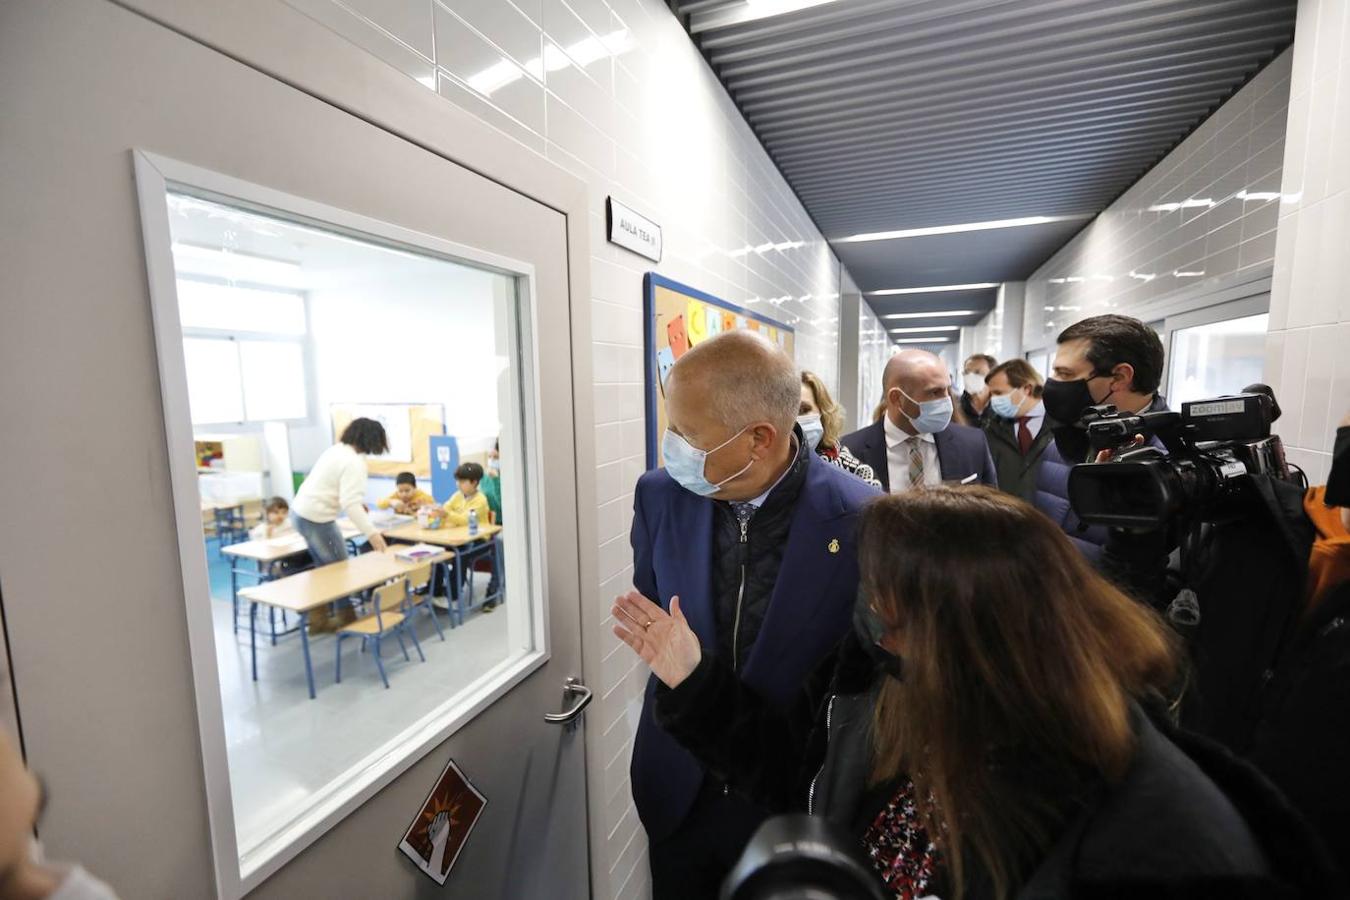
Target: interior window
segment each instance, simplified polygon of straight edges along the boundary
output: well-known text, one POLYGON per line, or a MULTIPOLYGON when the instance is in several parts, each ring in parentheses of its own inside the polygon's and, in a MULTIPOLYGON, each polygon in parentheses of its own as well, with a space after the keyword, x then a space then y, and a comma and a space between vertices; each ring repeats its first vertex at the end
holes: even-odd
POLYGON ((531 355, 518 277, 361 234, 171 188, 167 200, 190 416, 193 425, 209 597, 235 827, 242 872, 260 863, 296 829, 413 747, 430 726, 454 720, 505 685, 524 657, 541 652, 532 591, 534 572, 524 449, 531 355), (360 454, 360 498, 349 507, 348 479, 319 484, 345 432, 361 420, 376 423, 389 451, 360 454), (313 554, 308 529, 317 523, 335 529, 342 559, 327 562, 313 554), (389 544, 388 552, 372 552, 372 531, 389 544))
POLYGON ((1180 409, 1180 403, 1237 392, 1249 384, 1261 382, 1263 377, 1268 314, 1263 313, 1175 330, 1172 336, 1167 399, 1172 409, 1180 409))

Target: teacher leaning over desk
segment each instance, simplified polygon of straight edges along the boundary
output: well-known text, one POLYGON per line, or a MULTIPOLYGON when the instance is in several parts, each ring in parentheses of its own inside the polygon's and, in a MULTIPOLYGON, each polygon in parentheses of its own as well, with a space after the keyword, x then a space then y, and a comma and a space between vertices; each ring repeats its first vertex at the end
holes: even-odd
MULTIPOLYGON (((387 543, 370 521, 364 502, 368 475, 365 456, 387 453, 388 442, 384 427, 378 422, 368 418, 355 418, 343 431, 339 441, 322 453, 301 485, 291 505, 293 525, 303 537, 316 566, 347 559, 347 545, 335 520, 344 512, 377 551, 387 551, 387 543)), ((350 606, 342 606, 336 615, 327 618, 311 617, 310 632, 331 631, 355 618, 350 606)))

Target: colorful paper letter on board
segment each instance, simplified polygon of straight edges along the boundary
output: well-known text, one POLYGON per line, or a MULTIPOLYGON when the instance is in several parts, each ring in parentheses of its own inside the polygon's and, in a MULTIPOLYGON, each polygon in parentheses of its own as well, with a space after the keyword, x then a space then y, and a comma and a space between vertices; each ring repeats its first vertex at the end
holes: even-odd
POLYGON ((707 306, 701 300, 691 299, 687 302, 686 317, 686 323, 687 335, 690 346, 695 346, 708 336, 707 321, 707 306))
POLYGON ((723 315, 712 309, 707 309, 705 317, 708 337, 713 337, 723 331, 723 315))
POLYGON ((657 354, 657 358, 660 380, 663 391, 670 372, 675 363, 675 357, 669 347, 659 348, 657 354))
POLYGON ((740 327, 744 327, 743 320, 734 314, 729 312, 724 312, 722 315, 722 331, 730 331, 740 327))
POLYGON ((673 352, 676 361, 687 352, 690 347, 686 330, 684 316, 680 315, 671 320, 667 327, 669 345, 673 352))

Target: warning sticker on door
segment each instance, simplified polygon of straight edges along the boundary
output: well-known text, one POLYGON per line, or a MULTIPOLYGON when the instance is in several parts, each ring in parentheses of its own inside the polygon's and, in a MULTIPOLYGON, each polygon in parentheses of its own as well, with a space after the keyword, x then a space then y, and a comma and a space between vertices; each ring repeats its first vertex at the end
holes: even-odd
POLYGON ((440 884, 444 884, 471 831, 487 803, 487 799, 467 779, 454 762, 450 759, 398 847, 426 874, 440 884))

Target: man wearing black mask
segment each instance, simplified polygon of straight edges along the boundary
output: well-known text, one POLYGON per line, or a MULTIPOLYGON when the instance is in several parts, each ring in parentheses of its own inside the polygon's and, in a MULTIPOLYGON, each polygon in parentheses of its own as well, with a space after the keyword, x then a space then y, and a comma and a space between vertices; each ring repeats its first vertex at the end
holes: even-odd
POLYGON ((1059 335, 1050 375, 1044 387, 1043 400, 1048 417, 1062 424, 1054 430, 1055 442, 1046 448, 1036 485, 1035 506, 1060 525, 1075 544, 1094 563, 1098 561, 1108 533, 1105 528, 1083 526, 1069 504, 1067 483, 1071 466, 1088 461, 1089 449, 1086 430, 1077 423, 1089 407, 1109 403, 1125 414, 1167 410, 1165 401, 1157 392, 1163 372, 1164 352, 1160 338, 1152 328, 1138 319, 1113 314, 1090 317, 1071 326, 1059 335))

